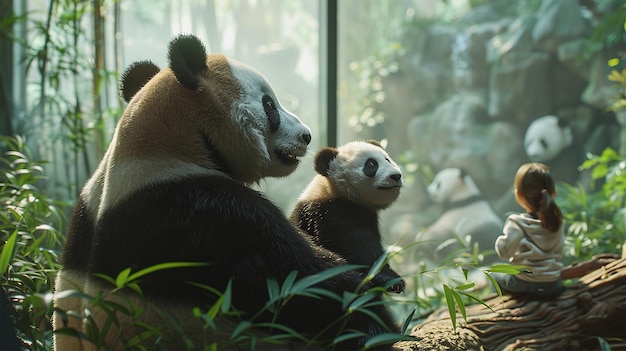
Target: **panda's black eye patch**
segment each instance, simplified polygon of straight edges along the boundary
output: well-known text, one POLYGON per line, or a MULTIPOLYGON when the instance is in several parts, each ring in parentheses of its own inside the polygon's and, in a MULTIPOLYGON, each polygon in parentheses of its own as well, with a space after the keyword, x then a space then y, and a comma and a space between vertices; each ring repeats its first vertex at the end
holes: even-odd
POLYGON ((280 124, 280 117, 279 112, 275 103, 273 99, 269 95, 264 95, 262 99, 263 107, 268 118, 270 129, 271 132, 275 132, 279 128, 280 124))
POLYGON ((374 177, 378 169, 378 163, 375 159, 369 158, 365 163, 363 167, 363 172, 366 176, 371 178, 374 177))
POLYGON ((542 147, 547 148, 548 148, 548 145, 545 139, 541 139, 540 142, 542 146, 542 147))

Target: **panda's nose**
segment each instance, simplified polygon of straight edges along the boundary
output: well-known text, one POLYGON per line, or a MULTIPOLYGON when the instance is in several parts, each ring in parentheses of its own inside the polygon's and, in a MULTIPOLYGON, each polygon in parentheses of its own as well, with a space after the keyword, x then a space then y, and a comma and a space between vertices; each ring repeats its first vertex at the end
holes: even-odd
POLYGON ((389 176, 391 179, 395 181, 399 181, 401 178, 401 174, 399 173, 395 173, 397 174, 393 174, 389 176))
POLYGON ((312 138, 310 133, 305 133, 301 135, 302 140, 308 145, 310 143, 311 139, 312 138))

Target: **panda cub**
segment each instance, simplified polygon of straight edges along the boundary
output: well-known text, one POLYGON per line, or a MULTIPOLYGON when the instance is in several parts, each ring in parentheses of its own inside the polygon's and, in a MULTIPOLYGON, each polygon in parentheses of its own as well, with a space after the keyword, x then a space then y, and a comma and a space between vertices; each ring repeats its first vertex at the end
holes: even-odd
MULTIPOLYGON (((367 266, 364 273, 368 272, 370 268, 384 253, 382 246, 378 220, 378 211, 388 207, 398 198, 402 184, 402 173, 398 166, 390 157, 379 142, 372 140, 351 142, 338 148, 326 147, 317 152, 314 163, 317 174, 298 199, 290 218, 296 225, 310 236, 314 242, 344 257, 349 263, 367 266)), ((401 293, 405 287, 405 281, 387 265, 370 281, 373 285, 386 287, 390 292, 401 293)))
POLYGON ((453 254, 457 254, 458 250, 463 248, 458 244, 457 236, 462 239, 470 239, 470 246, 477 244, 480 250, 485 252, 485 263, 491 263, 497 260, 496 256, 492 253, 495 241, 502 231, 503 222, 496 214, 487 200, 483 197, 479 188, 471 176, 463 168, 446 168, 439 171, 428 186, 427 191, 430 198, 434 203, 442 206, 443 211, 434 223, 418 234, 417 241, 421 241, 419 247, 423 257, 429 258, 436 263, 453 254))

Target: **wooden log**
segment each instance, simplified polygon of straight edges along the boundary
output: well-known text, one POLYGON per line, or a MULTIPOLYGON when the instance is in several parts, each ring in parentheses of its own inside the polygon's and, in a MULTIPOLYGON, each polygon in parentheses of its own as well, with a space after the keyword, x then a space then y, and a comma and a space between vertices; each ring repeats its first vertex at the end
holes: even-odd
POLYGON ((485 350, 489 351, 534 350, 550 351, 555 350, 601 350, 599 342, 605 342, 610 346, 612 351, 626 350, 626 257, 617 257, 609 255, 599 255, 592 260, 570 268, 576 271, 564 269, 565 276, 570 278, 581 272, 592 269, 566 288, 563 294, 554 298, 543 298, 520 294, 513 295, 491 296, 484 300, 491 310, 480 304, 466 306, 467 320, 457 313, 457 346, 419 348, 417 344, 426 345, 430 342, 434 344, 443 337, 449 339, 453 329, 447 308, 441 308, 433 313, 422 323, 414 328, 411 334, 419 340, 394 344, 396 350, 485 350), (468 338, 480 345, 467 348, 462 345, 468 338), (597 268, 598 262, 603 263, 597 268))

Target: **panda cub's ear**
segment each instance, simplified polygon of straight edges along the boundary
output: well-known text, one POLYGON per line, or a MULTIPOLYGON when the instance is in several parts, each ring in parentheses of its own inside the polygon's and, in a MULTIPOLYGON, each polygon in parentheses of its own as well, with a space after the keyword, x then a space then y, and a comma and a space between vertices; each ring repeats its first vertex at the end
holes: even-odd
POLYGON ((195 90, 199 88, 199 82, 196 75, 207 68, 206 63, 207 55, 206 50, 203 44, 196 36, 190 35, 179 35, 170 42, 168 52, 169 64, 177 79, 186 89, 195 90))
POLYGON ((459 179, 460 177, 461 181, 465 181, 466 176, 468 176, 468 175, 467 171, 463 168, 459 168, 459 179))
POLYGON ((570 126, 569 119, 562 117, 557 117, 557 121, 558 126, 562 128, 566 128, 570 126))
POLYGON ((318 151, 315 157, 315 161, 314 162, 315 166, 315 170, 317 173, 326 177, 328 174, 330 163, 338 154, 338 149, 329 147, 325 147, 318 151))
POLYGON ((127 104, 137 92, 153 77, 160 71, 159 66, 148 60, 144 61, 138 61, 133 63, 127 67, 121 76, 119 89, 120 95, 127 104))
POLYGON ((368 143, 376 146, 379 147, 384 150, 386 149, 386 140, 380 141, 372 139, 368 139, 366 142, 368 143))

